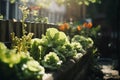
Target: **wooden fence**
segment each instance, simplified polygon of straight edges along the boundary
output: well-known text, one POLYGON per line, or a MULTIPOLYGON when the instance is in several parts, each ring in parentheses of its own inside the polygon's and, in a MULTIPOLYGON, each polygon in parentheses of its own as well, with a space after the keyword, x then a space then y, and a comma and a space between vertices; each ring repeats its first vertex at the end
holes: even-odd
MULTIPOLYGON (((11 41, 11 37, 10 33, 14 32, 16 36, 21 37, 22 35, 22 23, 20 22, 14 22, 9 20, 5 21, 7 20, 3 21, 5 20, 0 20, 0 42, 10 42, 11 41)), ((35 38, 41 38, 41 35, 45 33, 47 28, 51 28, 52 27, 57 28, 57 25, 50 24, 38 23, 34 23, 26 22, 27 25, 26 30, 29 34, 29 32, 35 33, 34 34, 33 38, 37 37, 35 38)))

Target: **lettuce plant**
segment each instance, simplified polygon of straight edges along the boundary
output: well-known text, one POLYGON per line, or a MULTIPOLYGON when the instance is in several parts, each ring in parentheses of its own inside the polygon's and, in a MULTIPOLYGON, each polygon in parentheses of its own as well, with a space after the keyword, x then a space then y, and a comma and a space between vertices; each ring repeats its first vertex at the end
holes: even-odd
POLYGON ((40 62, 40 58, 41 60, 45 58, 43 57, 50 52, 55 52, 60 58, 63 62, 66 61, 67 58, 72 58, 77 52, 70 43, 70 40, 69 42, 68 38, 64 32, 60 31, 59 31, 55 28, 48 28, 44 36, 43 34, 41 39, 34 39, 32 40, 32 44, 30 50, 31 53, 30 54, 35 56, 32 58, 36 59, 37 56, 37 58, 40 62))
POLYGON ((72 48, 78 52, 76 53, 82 53, 83 54, 87 52, 84 50, 82 45, 80 44, 82 43, 77 42, 71 42, 71 45, 74 47, 72 48))
POLYGON ((42 80, 42 76, 44 75, 45 71, 44 67, 43 67, 38 63, 39 62, 32 59, 28 61, 22 65, 21 70, 22 68, 22 73, 23 79, 28 79, 26 80, 31 79, 36 79, 39 78, 37 79, 42 80))
POLYGON ((42 80, 43 79, 41 79, 44 73, 45 72, 44 67, 43 67, 38 63, 39 62, 35 60, 30 56, 28 55, 30 54, 22 51, 18 52, 17 49, 9 49, 4 45, 5 44, 0 42, 0 66, 1 64, 0 70, 1 68, 0 74, 4 75, 2 77, 3 80, 5 79, 6 80, 10 79, 8 80, 27 80, 31 79, 33 80, 38 78, 42 80), (10 76, 13 75, 13 77, 10 76))
POLYGON ((42 63, 45 68, 52 69, 52 70, 57 69, 61 66, 62 62, 59 58, 55 52, 50 52, 44 57, 44 61, 43 59, 42 63))
POLYGON ((21 61, 22 57, 20 54, 16 54, 16 50, 14 49, 9 50, 11 49, 6 49, 8 48, 4 45, 5 44, 0 42, 0 59, 2 62, 7 64, 11 67, 12 67, 16 64, 17 64, 21 61))
POLYGON ((81 43, 82 46, 84 50, 88 50, 87 49, 92 47, 94 43, 92 39, 92 38, 79 35, 75 35, 72 39, 72 42, 77 42, 81 43))

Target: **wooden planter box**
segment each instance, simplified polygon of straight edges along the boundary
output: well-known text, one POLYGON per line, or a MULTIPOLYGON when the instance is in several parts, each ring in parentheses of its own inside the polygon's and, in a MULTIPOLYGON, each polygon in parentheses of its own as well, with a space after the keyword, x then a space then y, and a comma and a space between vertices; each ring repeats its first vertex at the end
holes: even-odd
MULTIPOLYGON (((88 53, 84 55, 78 60, 75 60, 71 59, 64 64, 59 70, 53 71, 46 71, 46 73, 43 77, 43 80, 84 80, 86 76, 87 72, 91 59, 91 53, 88 53)), ((22 30, 21 24, 20 22, 4 21, 0 21, 0 41, 5 42, 9 42, 10 40, 10 34, 11 32, 15 32, 17 36, 21 36, 22 34, 21 30, 22 30)), ((38 23, 27 23, 27 27, 28 26, 26 30, 29 32, 33 32, 34 33, 34 37, 36 37, 40 38, 42 33, 43 34, 45 33, 47 28, 54 27, 58 27, 55 25, 42 24, 38 23)))
POLYGON ((91 59, 90 58, 90 54, 86 54, 84 55, 77 61, 71 59, 71 60, 64 64, 61 68, 62 69, 60 69, 56 71, 50 72, 45 72, 47 73, 43 76, 43 80, 84 80, 86 76, 87 72, 91 59))

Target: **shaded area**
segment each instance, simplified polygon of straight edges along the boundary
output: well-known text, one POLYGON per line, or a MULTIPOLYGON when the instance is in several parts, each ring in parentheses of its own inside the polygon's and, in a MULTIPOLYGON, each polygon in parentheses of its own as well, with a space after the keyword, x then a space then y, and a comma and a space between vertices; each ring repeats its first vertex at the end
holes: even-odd
MULTIPOLYGON (((106 58, 104 59, 109 58, 113 60, 114 59, 118 61, 116 68, 116 71, 117 69, 120 75, 120 46, 119 48, 120 42, 120 27, 119 29, 120 23, 120 1, 118 0, 100 0, 103 2, 100 4, 91 4, 88 8, 88 14, 92 17, 93 21, 93 22, 95 26, 99 24, 101 25, 101 35, 97 41, 96 42, 96 46, 97 46, 100 53, 100 57, 104 58, 106 58)), ((104 60, 100 61, 104 63, 104 60)))
POLYGON ((98 60, 99 68, 100 66, 102 73, 103 71, 104 76, 103 77, 104 80, 120 80, 120 78, 118 70, 116 69, 118 62, 117 60, 110 58, 101 58, 98 60))

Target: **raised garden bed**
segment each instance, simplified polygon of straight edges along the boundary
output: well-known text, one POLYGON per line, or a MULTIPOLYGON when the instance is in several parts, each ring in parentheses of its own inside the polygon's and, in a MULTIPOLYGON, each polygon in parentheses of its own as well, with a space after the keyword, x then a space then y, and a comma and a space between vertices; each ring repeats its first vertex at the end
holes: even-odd
POLYGON ((45 34, 44 35, 43 34, 41 39, 39 38, 33 38, 32 40, 32 33, 30 33, 27 35, 24 34, 21 38, 17 37, 13 32, 11 36, 12 38, 11 48, 9 49, 2 43, 0 43, 0 62, 2 71, 0 71, 0 74, 4 76, 0 76, 1 79, 8 80, 6 79, 13 80, 37 80, 84 80, 85 77, 90 63, 91 63, 91 57, 92 51, 93 49, 90 50, 90 52, 87 50, 93 46, 93 42, 91 38, 78 35, 74 36, 69 42, 69 40, 65 33, 55 28, 50 28, 48 29, 47 29, 45 34), (4 77, 4 78, 1 77, 5 76, 4 77))
POLYGON ((86 54, 84 55, 83 56, 78 59, 80 60, 76 60, 78 61, 72 59, 68 61, 66 61, 68 62, 64 64, 59 70, 55 71, 45 72, 47 73, 43 76, 43 80, 84 80, 86 78, 86 74, 89 72, 87 72, 90 62, 91 64, 91 56, 90 58, 91 54, 86 54))

